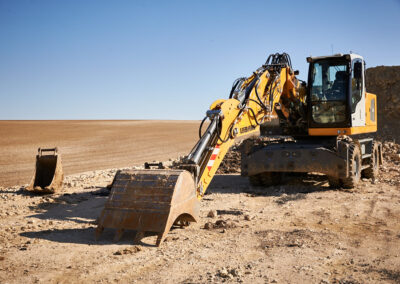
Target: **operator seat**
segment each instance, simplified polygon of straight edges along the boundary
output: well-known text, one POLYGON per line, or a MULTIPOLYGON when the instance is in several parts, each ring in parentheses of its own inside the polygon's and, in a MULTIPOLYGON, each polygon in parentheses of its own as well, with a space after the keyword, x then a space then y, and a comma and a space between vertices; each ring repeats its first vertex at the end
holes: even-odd
POLYGON ((347 72, 345 71, 337 71, 335 76, 335 80, 330 90, 335 98, 338 99, 345 99, 346 89, 345 91, 346 85, 347 72))

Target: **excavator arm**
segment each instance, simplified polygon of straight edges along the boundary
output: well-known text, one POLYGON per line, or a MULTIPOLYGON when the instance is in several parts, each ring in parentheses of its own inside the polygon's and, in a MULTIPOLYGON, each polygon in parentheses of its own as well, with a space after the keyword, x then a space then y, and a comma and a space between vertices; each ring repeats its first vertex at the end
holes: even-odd
POLYGON ((295 76, 291 66, 290 59, 287 54, 274 54, 269 57, 266 63, 258 69, 249 78, 240 78, 234 82, 229 99, 224 100, 222 99, 215 101, 207 112, 205 119, 209 119, 210 123, 207 129, 190 153, 182 162, 178 163, 177 167, 191 171, 196 182, 196 192, 199 199, 203 196, 225 155, 234 142, 244 136, 248 136, 258 132, 261 124, 270 120, 274 117, 275 107, 282 111, 281 117, 284 121, 289 119, 289 108, 284 106, 289 104, 282 104, 282 101, 298 103, 301 99, 298 91, 299 87, 299 83, 295 76))
POLYGON ((277 115, 281 121, 290 121, 290 105, 294 103, 299 104, 302 99, 299 93, 299 83, 291 66, 290 58, 286 53, 270 55, 265 63, 247 78, 239 78, 234 83, 229 98, 215 101, 210 107, 200 126, 199 134, 200 138, 188 155, 173 165, 171 169, 153 169, 120 171, 116 174, 111 189, 110 195, 101 214, 96 232, 97 239, 105 227, 117 229, 115 240, 118 240, 126 229, 136 230, 135 242, 139 242, 144 237, 146 232, 152 232, 158 235, 156 244, 160 245, 173 224, 183 226, 198 219, 199 204, 226 153, 236 140, 258 132, 261 124, 270 120, 277 115), (209 121, 207 129, 202 134, 202 127, 207 119, 209 121))

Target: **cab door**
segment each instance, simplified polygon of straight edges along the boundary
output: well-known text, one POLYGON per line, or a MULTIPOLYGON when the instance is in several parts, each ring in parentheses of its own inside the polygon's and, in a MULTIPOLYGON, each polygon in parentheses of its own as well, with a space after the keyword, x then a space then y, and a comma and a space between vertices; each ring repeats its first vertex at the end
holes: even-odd
POLYGON ((365 73, 363 61, 361 58, 355 58, 352 62, 352 69, 350 89, 350 98, 351 122, 351 126, 366 126, 365 103, 365 80, 364 75, 365 73))

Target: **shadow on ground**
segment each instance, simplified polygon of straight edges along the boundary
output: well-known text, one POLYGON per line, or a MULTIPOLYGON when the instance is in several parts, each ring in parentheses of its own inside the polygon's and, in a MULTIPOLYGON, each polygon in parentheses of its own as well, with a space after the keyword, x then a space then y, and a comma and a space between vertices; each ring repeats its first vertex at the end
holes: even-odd
MULTIPOLYGON (((95 245, 106 245, 113 244, 115 230, 111 229, 105 229, 101 236, 99 241, 95 241, 95 233, 96 221, 102 210, 106 201, 109 191, 103 187, 92 189, 86 189, 82 192, 70 194, 65 194, 55 197, 49 195, 49 200, 29 208, 36 213, 29 216, 26 218, 36 218, 44 220, 56 220, 76 223, 80 228, 49 229, 33 232, 24 232, 19 235, 29 238, 38 238, 56 242, 95 245)), ((285 177, 283 185, 272 187, 254 187, 250 185, 247 178, 236 174, 230 174, 228 175, 216 175, 213 180, 208 190, 209 194, 215 193, 230 194, 248 193, 254 196, 281 196, 286 199, 280 201, 283 202, 305 198, 305 194, 313 192, 332 190, 326 184, 326 177, 319 175, 297 175, 289 178, 285 177)), ((135 232, 127 230, 122 237, 117 243, 123 245, 132 244, 135 236, 135 232)), ((139 244, 145 246, 152 246, 145 240, 139 244)), ((24 193, 20 191, 16 194, 30 195, 31 193, 24 193)), ((227 214, 237 214, 237 212, 224 212, 227 214)), ((152 235, 148 233, 147 237, 152 235)))
MULTIPOLYGON (((27 218, 37 218, 43 220, 56 220, 75 223, 78 225, 68 225, 64 224, 63 226, 83 227, 85 228, 68 228, 58 229, 48 228, 42 231, 26 232, 19 234, 24 237, 36 239, 43 239, 56 242, 95 245, 108 245, 112 244, 125 245, 132 245, 137 232, 130 230, 126 230, 121 238, 117 243, 113 241, 116 230, 112 229, 105 229, 98 241, 95 240, 96 220, 100 215, 110 191, 103 187, 100 187, 94 190, 87 189, 83 192, 69 194, 65 194, 55 197, 48 195, 51 201, 46 201, 34 206, 30 206, 30 209, 38 213, 27 216, 27 218)), ((147 233, 144 238, 139 244, 143 246, 154 246, 156 235, 151 233, 147 233), (147 237, 152 237, 155 239, 149 241, 147 237)), ((179 229, 179 227, 173 227, 171 231, 179 229)), ((22 193, 26 195, 33 195, 30 193, 22 193)))
POLYGON ((243 177, 238 174, 228 174, 226 175, 216 175, 213 179, 208 189, 208 194, 213 193, 231 194, 234 193, 247 193, 256 196, 280 196, 284 194, 291 195, 302 193, 303 194, 332 190, 339 190, 330 188, 327 184, 327 179, 325 175, 311 174, 293 174, 284 176, 282 184, 275 186, 252 186, 249 182, 247 177, 243 177))
POLYGON ((78 223, 93 223, 100 214, 109 193, 107 189, 99 187, 95 190, 86 190, 82 192, 69 194, 68 193, 55 197, 48 195, 48 201, 46 201, 34 206, 30 206, 31 211, 36 211, 36 214, 28 216, 28 218, 37 218, 45 220, 48 219, 54 220, 71 221, 78 223))
MULTIPOLYGON (((20 234, 21 236, 33 239, 42 239, 55 242, 62 243, 86 244, 89 245, 109 245, 113 244, 118 245, 132 245, 136 234, 136 232, 131 230, 126 231, 118 242, 113 241, 114 236, 116 231, 112 229, 105 229, 102 234, 100 239, 97 242, 95 239, 95 227, 91 227, 87 228, 83 228, 77 229, 72 228, 64 229, 50 229, 41 231, 31 232, 25 232, 20 234)), ((155 247, 156 234, 146 234, 145 238, 141 242, 137 243, 142 246, 155 247), (148 237, 151 237, 155 240, 147 240, 148 237)))

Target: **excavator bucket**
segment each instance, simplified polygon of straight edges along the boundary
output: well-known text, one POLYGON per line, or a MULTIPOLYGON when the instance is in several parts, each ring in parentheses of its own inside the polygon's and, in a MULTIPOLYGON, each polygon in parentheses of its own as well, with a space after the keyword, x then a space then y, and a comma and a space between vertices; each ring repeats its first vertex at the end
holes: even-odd
POLYGON ((53 193, 58 191, 62 189, 64 175, 63 172, 61 160, 61 156, 58 152, 57 148, 43 149, 39 148, 36 158, 35 172, 31 181, 31 182, 27 188, 26 186, 26 190, 38 193, 53 193))
POLYGON ((144 237, 146 232, 152 232, 157 234, 156 246, 160 245, 174 224, 181 226, 186 226, 191 222, 195 222, 198 217, 199 209, 199 202, 196 196, 195 184, 191 174, 187 171, 183 170, 146 169, 144 170, 126 170, 117 172, 112 185, 110 195, 98 220, 98 226, 96 232, 96 239, 98 239, 104 228, 111 228, 116 229, 115 241, 119 240, 125 230, 135 230, 136 234, 134 242, 137 243, 144 237))

